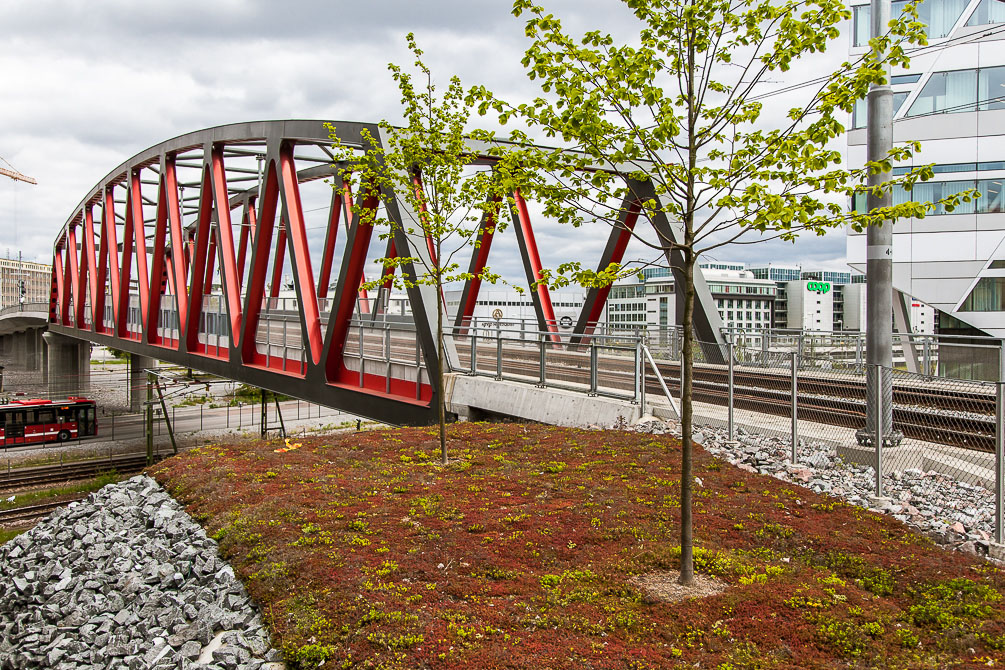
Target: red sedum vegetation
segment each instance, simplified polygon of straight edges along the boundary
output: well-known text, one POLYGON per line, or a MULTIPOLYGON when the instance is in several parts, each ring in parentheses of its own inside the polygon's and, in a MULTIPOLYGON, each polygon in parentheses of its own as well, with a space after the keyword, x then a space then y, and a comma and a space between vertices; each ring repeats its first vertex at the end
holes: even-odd
POLYGON ((642 593, 632 579, 678 566, 680 445, 672 439, 624 432, 601 432, 515 424, 455 424, 448 433, 454 460, 445 469, 436 463, 436 429, 395 429, 306 439, 299 450, 275 453, 276 443, 213 444, 155 465, 151 472, 207 527, 257 600, 289 667, 418 668, 890 668, 1001 667, 1005 658, 1005 572, 977 559, 944 551, 898 522, 770 478, 748 474, 696 449, 696 570, 730 585, 721 595, 669 603, 642 593))

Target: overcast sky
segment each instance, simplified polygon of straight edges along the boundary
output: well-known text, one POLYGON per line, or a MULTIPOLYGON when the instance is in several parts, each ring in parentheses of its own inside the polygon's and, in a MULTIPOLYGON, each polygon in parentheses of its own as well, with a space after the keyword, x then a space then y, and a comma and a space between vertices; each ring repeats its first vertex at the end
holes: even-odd
MULTIPOLYGON (((0 255, 23 253, 26 258, 50 263, 53 238, 79 201, 107 172, 139 151, 176 135, 214 125, 251 120, 293 118, 374 121, 399 119, 398 92, 386 69, 387 62, 410 63, 403 36, 413 31, 436 77, 444 82, 457 73, 465 85, 481 83, 505 98, 518 101, 538 95, 538 88, 525 77, 519 61, 526 45, 522 21, 511 16, 508 0, 372 0, 360 1, 176 0, 152 4, 123 0, 35 0, 0 4, 5 47, 0 50, 0 72, 4 104, 0 106, 0 156, 40 182, 36 187, 0 178, 0 255)), ((761 263, 772 261, 844 269, 844 232, 836 231, 826 236, 789 243, 749 245, 718 253, 716 258, 761 263)), ((549 0, 546 4, 574 31, 594 29, 624 33, 632 26, 617 0, 549 0)), ((540 242, 546 266, 576 253, 599 253, 607 231, 563 231, 542 231, 540 242)), ((846 57, 847 43, 839 39, 829 54, 787 73, 779 85, 801 82, 846 57)), ((493 258, 493 267, 510 274, 516 263, 493 258)), ((596 256, 581 259, 593 266, 596 256)), ((488 118, 476 122, 491 128, 488 118)))

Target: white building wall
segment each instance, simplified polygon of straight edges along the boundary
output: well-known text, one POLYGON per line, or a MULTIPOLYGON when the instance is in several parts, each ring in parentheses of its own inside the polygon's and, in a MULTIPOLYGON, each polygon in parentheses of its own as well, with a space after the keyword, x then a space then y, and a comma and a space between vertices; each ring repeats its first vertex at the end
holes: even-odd
POLYGON ((844 330, 859 331, 864 331, 867 322, 866 309, 866 284, 850 284, 843 287, 843 312, 844 314, 843 325, 844 330))
POLYGON ((788 304, 787 328, 817 331, 833 331, 833 291, 831 285, 825 282, 805 281, 786 282, 786 289, 788 304), (817 286, 823 284, 829 288, 825 293, 818 290, 810 290, 811 285, 817 286))
MULTIPOLYGON (((895 115, 894 141, 919 140, 922 147, 911 162, 896 167, 912 167, 930 164, 953 167, 951 171, 936 172, 932 181, 949 182, 992 183, 1005 180, 1005 164, 994 167, 992 163, 1005 161, 1005 111, 1000 104, 987 104, 982 112, 966 105, 926 116, 908 116, 929 80, 937 81, 943 72, 1005 67, 1002 24, 966 25, 981 3, 975 0, 966 5, 950 34, 941 38, 930 38, 931 47, 912 59, 910 70, 895 71, 893 75, 921 74, 919 82, 893 83, 894 94, 907 93, 907 98, 895 115), (950 42, 944 49, 938 46, 950 42)), ((922 219, 902 220, 894 226, 894 288, 963 322, 997 337, 1005 337, 1005 311, 963 311, 962 304, 981 278, 1003 275, 990 267, 993 260, 1005 260, 1005 209, 990 213, 931 214, 922 219)), ((847 260, 852 267, 864 272, 866 263, 866 234, 847 232, 847 260)), ((866 129, 849 131, 847 159, 850 166, 861 166, 866 158, 866 129)), ((931 329, 934 315, 919 307, 911 328, 931 329)), ((863 47, 852 48, 853 56, 866 51, 863 47)), ((997 88, 988 95, 992 98, 1003 95, 997 88)), ((927 0, 931 5, 942 0, 927 0)))

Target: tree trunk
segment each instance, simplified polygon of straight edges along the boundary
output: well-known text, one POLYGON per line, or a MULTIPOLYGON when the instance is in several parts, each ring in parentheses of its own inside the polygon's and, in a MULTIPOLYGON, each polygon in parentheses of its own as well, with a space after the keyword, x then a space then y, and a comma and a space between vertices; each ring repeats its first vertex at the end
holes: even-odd
POLYGON ((445 466, 448 460, 446 437, 445 378, 444 365, 445 361, 444 350, 443 320, 442 277, 439 266, 439 259, 441 255, 442 241, 437 237, 436 248, 436 258, 433 263, 436 274, 435 288, 436 292, 435 298, 437 306, 437 355, 438 359, 437 372, 437 400, 439 437, 441 453, 441 464, 445 466))
POLYGON ((692 454, 692 416, 693 412, 692 401, 693 355, 694 338, 693 333, 694 283, 694 272, 695 260, 691 249, 684 249, 685 299, 683 321, 683 342, 681 367, 683 378, 681 404, 681 440, 682 444, 681 463, 681 531, 680 584, 690 587, 694 582, 692 501, 693 497, 692 454))

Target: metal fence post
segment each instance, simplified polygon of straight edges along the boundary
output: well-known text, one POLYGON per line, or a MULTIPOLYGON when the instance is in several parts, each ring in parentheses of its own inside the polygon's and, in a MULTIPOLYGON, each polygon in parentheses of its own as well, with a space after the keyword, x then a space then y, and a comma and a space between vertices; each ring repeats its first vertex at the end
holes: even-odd
MULTIPOLYGON (((882 471, 883 467, 882 456, 884 436, 883 431, 884 427, 883 423, 883 392, 877 392, 874 399, 875 403, 874 422, 875 447, 876 455, 876 475, 875 488, 877 497, 882 497, 883 493, 882 480, 882 471)), ((884 381, 884 370, 882 366, 876 365, 873 372, 876 376, 876 389, 882 389, 884 381)))
MULTIPOLYGON (((363 388, 364 384, 365 366, 364 341, 364 334, 363 323, 361 319, 358 330, 359 334, 359 387, 363 388)), ((417 389, 418 387, 420 384, 417 384, 417 389)))
POLYGON ((860 374, 862 369, 862 335, 858 334, 856 337, 856 353, 855 368, 856 374, 860 374))
POLYGON ((477 374, 477 330, 473 327, 471 330, 470 356, 471 368, 470 374, 475 375, 477 374))
POLYGON ((595 337, 591 338, 590 351, 590 389, 589 394, 595 396, 598 391, 598 355, 596 341, 595 337))
POLYGON ((640 399, 640 377, 639 372, 642 353, 641 350, 641 340, 636 341, 634 368, 634 389, 633 402, 638 403, 640 399))
POLYGON ((640 416, 644 416, 646 412, 646 362, 643 353, 645 345, 640 337, 637 347, 638 354, 637 361, 638 369, 637 367, 640 396, 639 394, 640 406, 640 416))
POLYGON ((200 404, 200 431, 204 430, 203 429, 204 423, 203 419, 204 411, 204 405, 200 404))
POLYGON ((923 355, 924 375, 929 377, 932 373, 931 366, 931 337, 925 337, 923 341, 923 355))
POLYGON ((734 346, 732 340, 727 343, 728 365, 728 389, 727 418, 728 440, 732 442, 735 438, 734 409, 734 346))
MULTIPOLYGON (((503 348, 501 335, 501 331, 497 326, 496 349, 496 380, 503 380, 503 348)), ((521 337, 522 339, 522 332, 521 337)))
POLYGON ((539 343, 539 380, 537 386, 542 387, 546 386, 546 336, 541 333, 539 343))
POLYGON ((1005 381, 998 381, 996 391, 996 417, 995 450, 995 507, 994 538, 996 543, 1001 544, 1005 535, 1003 524, 1005 520, 1005 505, 1003 499, 1005 495, 1005 381))
POLYGON ((791 355, 791 460, 792 463, 797 463, 798 437, 798 376, 799 354, 794 351, 791 355))

